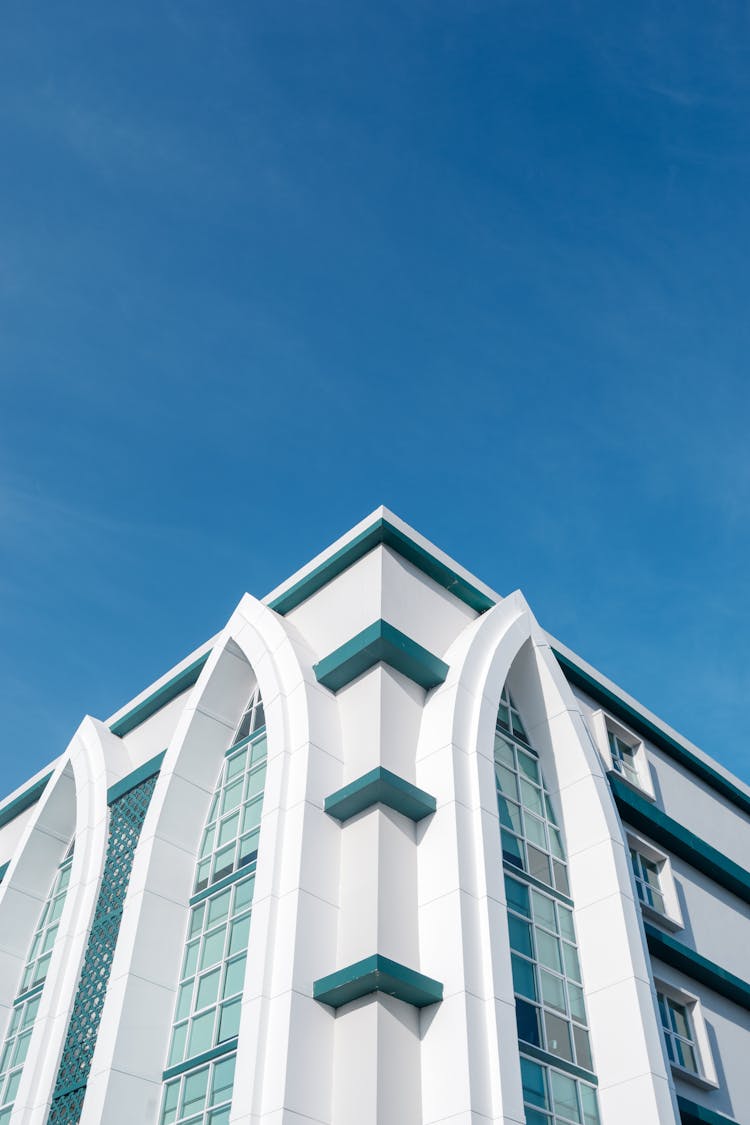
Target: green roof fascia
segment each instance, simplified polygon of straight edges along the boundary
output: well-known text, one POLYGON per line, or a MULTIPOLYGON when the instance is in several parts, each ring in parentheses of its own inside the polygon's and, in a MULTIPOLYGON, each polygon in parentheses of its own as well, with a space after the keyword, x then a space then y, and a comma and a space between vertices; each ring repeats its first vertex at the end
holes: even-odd
POLYGON ((732 974, 670 936, 659 930, 648 922, 643 923, 649 950, 653 956, 675 968, 747 1010, 750 1010, 750 983, 732 974))
POLYGON ((583 690, 615 716, 628 725, 643 737, 647 738, 662 751, 697 776, 725 798, 734 804, 746 814, 750 815, 750 796, 734 783, 667 733, 612 691, 602 684, 568 657, 553 647, 553 652, 569 682, 583 690))
POLYGON ((159 772, 166 752, 165 750, 146 762, 107 789, 107 803, 110 805, 131 790, 159 772))
POLYGON ((32 784, 4 807, 0 809, 0 829, 9 823, 19 815, 37 802, 41 797, 52 775, 53 770, 49 772, 32 784))
POLYGON ((479 613, 483 613, 495 604, 494 600, 428 551, 384 517, 379 517, 376 521, 292 586, 267 604, 283 616, 298 606, 380 544, 389 547, 457 598, 479 613))
POLYGON ((442 1001, 444 985, 428 977, 380 955, 375 954, 314 982, 313 998, 333 1008, 338 1008, 364 996, 377 992, 385 993, 418 1008, 442 1001))
POLYGON ((449 670, 448 665, 411 638, 384 620, 380 618, 316 664, 313 669, 318 681, 335 693, 380 662, 386 663, 428 691, 444 681, 449 670))
POLYGON ((619 812, 629 825, 643 832, 700 871, 745 901, 750 904, 750 871, 742 867, 638 794, 612 770, 608 777, 619 812))
POLYGON ((144 700, 110 725, 110 731, 119 737, 123 737, 147 720, 177 697, 195 684, 210 654, 210 650, 183 669, 144 700))
POLYGON ((677 1101, 682 1125, 737 1125, 736 1119, 731 1118, 692 1101, 677 1093, 677 1101))
POLYGON ((416 822, 435 812, 436 800, 431 795, 383 767, 377 767, 325 798, 324 811, 335 819, 343 823, 360 812, 377 804, 383 804, 416 822))
POLYGON ((0 882, 1 884, 10 863, 10 859, 0 866, 0 882))

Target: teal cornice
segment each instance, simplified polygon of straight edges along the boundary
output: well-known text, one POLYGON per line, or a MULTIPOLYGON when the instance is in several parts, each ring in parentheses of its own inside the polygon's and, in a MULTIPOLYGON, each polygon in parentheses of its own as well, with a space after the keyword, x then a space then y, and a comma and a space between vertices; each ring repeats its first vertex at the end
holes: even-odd
POLYGON ((10 859, 4 863, 0 865, 0 882, 1 884, 10 863, 10 859))
POLYGON ((111 732, 120 737, 129 733, 148 719, 177 697, 195 684, 210 654, 210 651, 203 654, 124 715, 110 725, 111 732))
POLYGON ((628 825, 642 832, 745 901, 750 903, 750 872, 725 856, 722 852, 713 847, 637 793, 614 772, 609 772, 608 777, 619 812, 628 825))
POLYGON ((107 792, 107 801, 109 805, 140 784, 159 772, 166 752, 163 751, 111 786, 107 792))
POLYGON ((568 657, 553 648, 553 652, 561 666, 568 681, 581 689, 613 715, 622 721, 708 785, 750 816, 750 796, 712 766, 665 732, 619 696, 603 685, 568 657))
POLYGON ((434 797, 383 767, 377 767, 327 797, 324 804, 324 811, 335 819, 343 823, 360 812, 377 804, 383 804, 416 822, 433 813, 437 807, 434 797))
POLYGON ((734 975, 655 927, 648 922, 644 922, 644 928, 650 953, 655 957, 746 1009, 750 1011, 750 983, 734 975))
POLYGON ((457 598, 479 613, 483 613, 494 605, 494 600, 383 517, 380 518, 292 586, 267 604, 283 616, 298 606, 376 547, 382 545, 393 550, 457 598))
POLYGON ((418 1008, 442 1001, 443 993, 442 984, 383 956, 375 954, 315 982, 313 986, 313 998, 333 1008, 338 1008, 352 1001, 376 992, 385 993, 418 1008))
POLYGON ((443 682, 448 674, 448 665, 408 636, 380 618, 315 665, 313 670, 319 682, 335 693, 381 661, 387 664, 424 688, 428 690, 443 682))
POLYGON ((236 1051, 239 1037, 235 1037, 209 1050, 173 1066, 165 1070, 162 1075, 162 1080, 165 1081, 193 1068, 214 1060, 236 1051))
POLYGON ((52 770, 31 785, 0 810, 0 828, 6 825, 39 800, 52 775, 52 770))
POLYGON ((678 1094, 677 1101, 682 1125, 737 1125, 736 1120, 700 1105, 678 1094))

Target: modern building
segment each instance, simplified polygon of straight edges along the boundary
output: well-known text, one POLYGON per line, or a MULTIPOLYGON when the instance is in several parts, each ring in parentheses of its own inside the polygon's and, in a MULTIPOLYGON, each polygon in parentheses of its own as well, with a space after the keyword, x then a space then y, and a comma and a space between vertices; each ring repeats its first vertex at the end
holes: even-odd
POLYGON ((222 630, 105 722, 86 715, 61 755, 0 806, 0 1125, 483 1125, 724 1125, 750 1122, 750 920, 750 789, 542 629, 520 591, 500 596, 384 508, 378 510, 260 601, 246 593, 222 630))

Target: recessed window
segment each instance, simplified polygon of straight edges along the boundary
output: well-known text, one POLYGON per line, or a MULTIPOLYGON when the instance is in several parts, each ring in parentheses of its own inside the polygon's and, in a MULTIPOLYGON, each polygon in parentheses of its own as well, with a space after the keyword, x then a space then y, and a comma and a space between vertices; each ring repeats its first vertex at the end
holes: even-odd
POLYGON ((661 889, 659 870, 659 865, 631 847, 630 854, 638 898, 644 904, 662 914, 666 913, 664 898, 661 889))
POLYGON ((616 774, 631 786, 635 787, 653 801, 655 797, 648 759, 644 742, 636 733, 626 727, 616 719, 602 710, 592 712, 591 718, 592 732, 606 769, 616 774))
POLYGON ((613 768, 634 785, 640 786, 640 777, 636 757, 636 748, 628 744, 611 730, 608 730, 608 740, 613 768))
POLYGON ((656 981, 656 988, 659 1013, 668 1059, 676 1074, 703 1087, 716 1087, 717 1079, 699 999, 663 982, 656 981))
POLYGON ((683 927, 682 913, 669 857, 658 849, 649 841, 628 830, 627 841, 636 895, 645 916, 662 926, 673 931, 683 927))

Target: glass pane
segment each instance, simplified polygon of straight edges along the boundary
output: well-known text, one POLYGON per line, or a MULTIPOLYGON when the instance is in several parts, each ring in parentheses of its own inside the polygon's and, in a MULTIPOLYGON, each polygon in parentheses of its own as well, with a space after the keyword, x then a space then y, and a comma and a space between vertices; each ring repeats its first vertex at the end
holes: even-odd
POLYGON ((216 968, 199 979, 196 1001, 196 1010, 199 1010, 217 1001, 221 972, 220 968, 216 968))
POLYGON ((205 904, 200 904, 194 908, 190 918, 189 937, 193 937, 201 931, 205 909, 205 904))
POLYGON ((510 914, 508 919, 510 942, 511 949, 523 954, 531 958, 533 957, 533 953, 531 937, 531 928, 529 924, 510 914))
POLYGON ((214 846, 215 833, 216 831, 215 824, 205 831, 203 841, 200 852, 200 857, 203 858, 210 856, 214 846))
POLYGON ((176 1118, 177 1105, 180 1086, 180 1078, 166 1085, 162 1116, 161 1120, 163 1125, 172 1125, 176 1118))
POLYGON ((585 1011, 583 991, 578 985, 568 982, 567 987, 571 1015, 580 1021, 585 1023, 585 1011))
POLYGON ((525 834, 528 840, 542 849, 546 849, 547 845, 544 822, 536 817, 527 810, 524 814, 524 821, 526 830, 525 834))
POLYGON ((193 1057, 202 1053, 213 1046, 213 1032, 215 1016, 215 1009, 211 1009, 191 1021, 188 1048, 188 1057, 193 1057))
POLYGON ((527 886, 516 881, 518 880, 505 876, 505 884, 506 896, 508 905, 519 913, 530 916, 529 897, 529 890, 527 886))
POLYGON ((171 1066, 183 1060, 184 1054, 184 1049, 187 1033, 187 1022, 175 1027, 173 1032, 172 1045, 169 1056, 169 1065, 171 1066))
POLYGON ((516 999, 516 1015, 518 1036, 520 1040, 540 1047, 539 1009, 524 1000, 516 999))
POLYGON ((222 815, 234 810, 239 806, 242 796, 243 781, 240 779, 231 783, 224 791, 222 801, 222 815))
POLYGON ((521 1057, 521 1067, 524 1101, 528 1104, 543 1108, 549 1108, 544 1069, 536 1063, 521 1057))
POLYGON ((559 1016, 549 1011, 545 1011, 544 1015, 547 1049, 552 1053, 568 1061, 572 1061, 572 1049, 569 1023, 559 1016))
POLYGON ((494 751, 494 756, 497 763, 505 765, 511 769, 515 768, 514 756, 512 747, 506 740, 495 734, 494 751))
POLYGON ((190 1013, 194 978, 193 978, 179 986, 178 999, 175 1017, 178 1020, 186 1018, 190 1013))
POLYGON ((226 970, 223 990, 222 995, 225 998, 241 993, 243 989, 246 961, 246 956, 241 957, 228 963, 226 970))
POLYGON ((521 801, 524 807, 537 814, 543 817, 543 810, 541 790, 532 785, 523 777, 520 782, 521 796, 521 801))
POLYGON ((499 706, 497 718, 497 723, 506 729, 510 730, 510 718, 508 708, 502 702, 499 706))
POLYGON ((498 786, 503 794, 514 800, 518 801, 518 788, 516 776, 511 770, 500 764, 496 764, 495 771, 498 786))
POLYGON ((599 1118, 596 1094, 595 1089, 581 1083, 579 1089, 581 1097, 585 1125, 599 1125, 599 1118))
POLYGON ((217 963, 222 960, 223 954, 226 931, 226 927, 221 927, 220 929, 211 933, 205 938, 200 963, 201 970, 217 963))
POLYGON ((250 920, 250 914, 232 924, 229 951, 229 955, 243 951, 247 948, 249 934, 250 920))
POLYGON ((223 878, 232 872, 234 865, 235 844, 231 844, 217 852, 214 861, 213 881, 217 881, 223 878))
POLYGON ((254 770, 250 775, 248 781, 247 798, 251 798, 263 792, 266 774, 266 767, 264 767, 254 770))
POLYGON ((580 982, 581 978, 578 956, 575 946, 571 945, 567 943, 563 943, 563 954, 564 958, 566 975, 576 981, 580 982))
POLYGON ((242 867, 253 861, 257 857, 258 847, 259 832, 256 830, 244 837, 240 840, 238 866, 242 867))
POLYGON ((520 807, 516 804, 503 796, 498 795, 498 806, 501 825, 518 835, 522 834, 520 807))
POLYGON ((528 843, 527 847, 529 868, 529 874, 547 884, 550 884, 550 862, 548 856, 537 848, 528 843))
POLYGON ((207 926, 210 927, 225 919, 229 913, 231 894, 231 890, 228 889, 211 899, 208 905, 208 913, 207 926))
POLYGON ((264 737, 253 743, 251 754, 251 760, 253 765, 264 759, 267 755, 267 739, 264 737))
POLYGON ((237 835, 239 822, 239 812, 235 812, 220 823, 219 830, 218 845, 222 846, 235 839, 237 835))
POLYGON ((554 882, 556 889, 566 896, 570 897, 570 891, 566 867, 558 860, 553 860, 554 882))
POLYGON ((231 1097, 235 1070, 236 1056, 232 1055, 228 1059, 223 1059, 215 1064, 212 1078, 211 1093, 209 1100, 209 1105, 217 1105, 231 1097))
POLYGON ((234 901, 234 914, 239 913, 243 907, 249 905, 252 900, 255 880, 253 876, 235 885, 234 892, 235 896, 234 901))
POLYGON ((211 1112, 208 1117, 207 1125, 228 1125, 230 1114, 230 1107, 228 1106, 211 1112))
POLYGON ((518 838, 503 829, 501 833, 503 859, 512 865, 522 869, 524 868, 524 861, 521 843, 518 838))
POLYGON ((562 972, 562 963, 560 953, 560 944, 557 938, 542 930, 536 929, 535 934, 538 954, 538 958, 541 964, 558 972, 562 972))
POLYGON ((538 1000, 535 978, 534 964, 512 954, 512 973, 515 993, 532 1000, 538 1000))
POLYGON ((187 1075, 184 1083, 183 1094, 182 1115, 187 1115, 191 1113, 196 1113, 202 1110, 204 1106, 208 1080, 209 1067, 205 1067, 187 1075))
POLYGON ((520 770, 525 776, 538 785, 541 785, 538 763, 532 756, 518 749, 518 765, 520 770))
POLYGON ((223 1042, 238 1035, 239 1029, 241 1006, 241 1000, 238 998, 222 1005, 221 1011, 219 1035, 218 1041, 223 1042))
POLYGON ((575 934, 572 911, 560 904, 557 904, 557 911, 559 922, 559 931, 563 937, 567 938, 572 941, 575 941, 575 934))
POLYGON ((573 1034, 576 1053, 576 1061, 578 1065, 592 1071, 592 1061, 589 1037, 588 1032, 584 1029, 573 1025, 573 1034))
POLYGON ((565 992, 563 979, 550 973, 545 970, 541 970, 542 995, 545 1005, 552 1007, 563 1013, 566 1013, 565 992))
POLYGON ((185 978, 193 975, 197 966, 199 946, 199 941, 195 940, 187 945, 183 967, 182 977, 185 978))
POLYGON ((243 773, 245 768, 248 750, 245 748, 228 759, 226 776, 228 780, 234 779, 237 775, 243 773))
POLYGON ((578 1105, 576 1090, 576 1083, 571 1079, 558 1071, 552 1070, 551 1074, 552 1094, 555 1111, 577 1123, 581 1121, 578 1105))
POLYGON ((535 921, 543 925, 553 931, 557 931, 554 907, 554 901, 547 896, 534 889, 532 892, 532 897, 534 916, 535 921))

